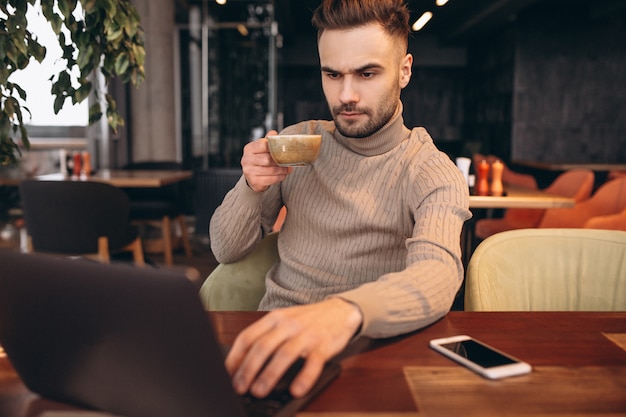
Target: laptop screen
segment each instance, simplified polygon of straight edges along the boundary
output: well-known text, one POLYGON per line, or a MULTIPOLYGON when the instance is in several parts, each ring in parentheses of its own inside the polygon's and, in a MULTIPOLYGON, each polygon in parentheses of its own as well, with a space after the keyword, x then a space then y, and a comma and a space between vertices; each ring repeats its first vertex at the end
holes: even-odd
MULTIPOLYGON (((187 278, 182 270, 143 268, 123 264, 107 265, 84 259, 72 260, 38 254, 28 255, 0 250, 0 340, 13 366, 29 389, 47 398, 130 417, 233 417, 250 415, 246 410, 259 409, 259 401, 255 404, 236 394, 223 364, 224 354, 198 296, 198 287, 187 278)), ((292 416, 340 373, 340 365, 330 362, 307 397, 292 399, 276 408, 273 403, 270 414, 279 417, 292 416)))
POLYGON ((14 367, 28 388, 48 398, 133 417, 210 416, 243 416, 239 398, 232 389, 230 378, 223 365, 223 357, 207 316, 198 298, 196 286, 179 271, 118 265, 104 265, 93 261, 59 259, 43 255, 29 255, 0 251, 0 341, 14 367))

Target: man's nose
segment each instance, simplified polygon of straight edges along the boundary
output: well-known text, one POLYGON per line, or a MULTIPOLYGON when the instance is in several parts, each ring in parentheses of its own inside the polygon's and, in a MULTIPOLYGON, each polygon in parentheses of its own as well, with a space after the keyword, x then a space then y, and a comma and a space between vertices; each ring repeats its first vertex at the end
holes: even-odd
POLYGON ((352 77, 345 77, 342 84, 339 98, 342 103, 355 103, 359 101, 359 97, 356 86, 352 77))

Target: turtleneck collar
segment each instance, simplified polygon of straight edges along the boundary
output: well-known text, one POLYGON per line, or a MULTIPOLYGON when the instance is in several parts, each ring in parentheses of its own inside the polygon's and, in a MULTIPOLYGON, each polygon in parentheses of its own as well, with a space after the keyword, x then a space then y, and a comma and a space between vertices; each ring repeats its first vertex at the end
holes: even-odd
POLYGON ((334 135, 337 141, 354 152, 364 156, 372 156, 384 154, 394 148, 400 143, 409 137, 411 131, 405 126, 402 115, 403 107, 402 102, 398 99, 398 105, 394 114, 390 120, 378 131, 369 137, 361 138, 352 138, 344 136, 336 129, 334 135))

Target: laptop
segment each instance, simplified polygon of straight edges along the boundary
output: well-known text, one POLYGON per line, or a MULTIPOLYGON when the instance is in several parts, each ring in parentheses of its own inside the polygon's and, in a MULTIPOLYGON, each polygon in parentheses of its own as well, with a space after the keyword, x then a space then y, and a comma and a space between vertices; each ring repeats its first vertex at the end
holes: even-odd
MULTIPOLYGON (((184 271, 150 268, 139 268, 123 264, 107 265, 84 259, 74 260, 39 254, 26 254, 0 250, 0 342, 18 374, 30 390, 50 399, 128 417, 248 417, 256 415, 292 416, 337 376, 341 368, 335 363, 329 363, 313 390, 305 398, 293 399, 286 391, 276 392, 261 401, 248 395, 240 397, 232 388, 231 379, 224 366, 224 350, 218 341, 198 296, 197 286, 185 277, 184 271)), ((282 381, 282 386, 288 386, 288 381, 282 381)))

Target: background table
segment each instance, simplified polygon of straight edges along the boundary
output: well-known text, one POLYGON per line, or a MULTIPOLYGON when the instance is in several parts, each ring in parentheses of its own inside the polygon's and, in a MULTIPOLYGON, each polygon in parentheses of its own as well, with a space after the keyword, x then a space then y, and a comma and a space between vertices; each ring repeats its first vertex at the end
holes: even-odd
MULTIPOLYGON (((377 412, 387 416, 452 416, 518 415, 515 411, 535 415, 594 415, 603 414, 622 415, 626 413, 626 313, 543 312, 539 313, 483 313, 451 312, 443 319, 431 326, 404 336, 381 340, 359 339, 339 357, 343 368, 341 375, 307 407, 302 415, 314 415, 375 416, 377 412), (486 380, 428 348, 428 340, 457 334, 469 334, 530 363, 534 368, 532 374, 496 381, 486 380), (461 407, 464 413, 454 414, 461 407)), ((41 399, 23 386, 6 359, 0 359, 0 414, 4 417, 33 417, 42 410, 74 409, 68 406, 41 399)), ((230 344, 243 328, 263 314, 256 312, 217 312, 209 314, 222 342, 230 344)))
POLYGON ((0 175, 0 185, 11 186, 19 186, 20 182, 26 179, 35 179, 45 181, 98 181, 108 183, 117 187, 126 188, 149 188, 160 187, 189 179, 193 177, 193 172, 185 170, 178 171, 172 170, 122 170, 102 169, 95 172, 93 175, 76 177, 65 175, 61 173, 55 173, 32 176, 28 176, 23 172, 16 170, 4 170, 0 175))
POLYGON ((75 177, 63 175, 62 173, 56 173, 37 176, 36 179, 44 181, 75 180, 74 181, 80 180, 84 181, 86 180, 104 182, 122 188, 149 188, 160 187, 182 181, 192 178, 192 171, 183 170, 179 171, 173 170, 122 170, 103 169, 96 171, 93 175, 87 176, 75 177))
POLYGON ((544 209, 562 207, 573 207, 576 201, 572 198, 547 193, 541 190, 534 189, 530 189, 512 185, 505 185, 505 195, 499 196, 486 196, 470 195, 470 209, 484 208, 485 209, 508 208, 521 208, 544 209))

